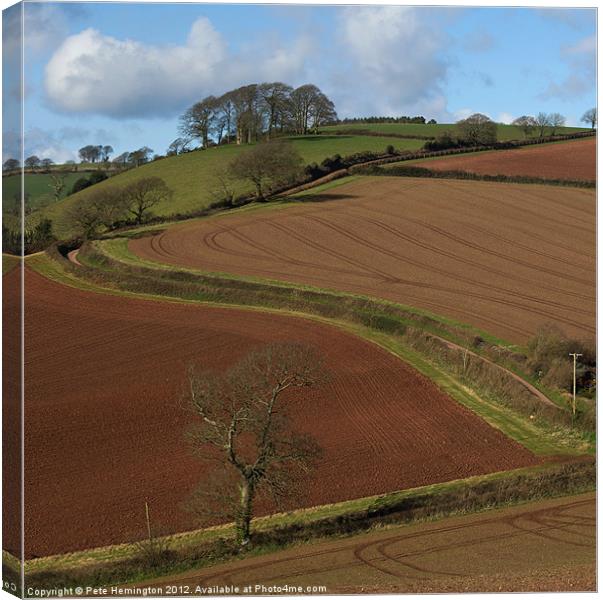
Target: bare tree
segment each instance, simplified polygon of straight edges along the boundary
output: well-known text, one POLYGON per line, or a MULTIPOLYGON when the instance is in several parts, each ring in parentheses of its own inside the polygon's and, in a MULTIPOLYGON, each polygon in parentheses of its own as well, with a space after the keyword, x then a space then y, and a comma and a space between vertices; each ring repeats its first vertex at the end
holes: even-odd
POLYGON ((475 113, 465 119, 458 121, 457 126, 462 138, 472 145, 487 145, 497 141, 497 125, 487 116, 479 113, 475 113))
POLYGON ((551 122, 550 115, 541 111, 536 117, 536 124, 539 129, 539 136, 543 138, 546 128, 551 126, 551 122))
POLYGON ((185 136, 192 138, 198 138, 204 148, 208 147, 210 136, 215 125, 215 121, 217 106, 217 99, 213 96, 208 96, 188 109, 180 118, 180 132, 185 136))
POLYGON ((283 120, 283 114, 287 109, 287 105, 292 89, 289 85, 279 82, 267 83, 258 85, 258 90, 261 100, 261 102, 266 114, 267 128, 267 136, 269 140, 272 136, 272 133, 277 124, 283 120))
POLYGON ((228 165, 220 165, 211 172, 208 184, 208 188, 213 199, 217 202, 221 202, 229 206, 233 206, 235 195, 235 187, 233 177, 228 165))
POLYGON ((167 150, 167 156, 172 156, 180 154, 185 151, 188 145, 191 141, 191 138, 178 137, 170 144, 167 150))
POLYGON ((532 134, 532 133, 537 126, 536 119, 531 116, 524 115, 524 116, 519 117, 513 121, 512 125, 520 128, 523 132, 526 138, 527 137, 532 134))
POLYGON ((594 129, 597 122, 597 108, 591 108, 584 113, 581 119, 582 122, 591 124, 591 129, 594 129))
POLYGON ((77 230, 86 238, 93 237, 101 229, 111 229, 115 222, 124 216, 127 208, 126 201, 121 189, 116 186, 104 186, 90 191, 88 195, 72 205, 68 212, 68 219, 73 228, 77 230))
POLYGON ((321 451, 310 435, 295 432, 287 412, 292 403, 303 401, 303 395, 291 393, 294 388, 305 388, 323 383, 327 378, 322 362, 314 350, 302 345, 281 343, 272 345, 251 353, 223 375, 191 368, 189 372, 189 394, 193 409, 200 418, 200 423, 189 433, 194 446, 203 456, 217 461, 219 466, 216 474, 202 483, 194 495, 191 508, 204 520, 226 515, 234 519, 238 541, 243 545, 249 542, 255 500, 258 493, 267 493, 278 505, 293 493, 321 451))
POLYGON ((67 173, 63 172, 50 173, 50 181, 49 186, 52 190, 55 201, 59 200, 65 188, 66 184, 66 179, 67 173))
POLYGON ((272 185, 294 181, 301 171, 302 158, 290 142, 280 139, 275 141, 261 143, 235 157, 228 167, 229 172, 233 178, 250 181, 255 187, 257 200, 263 200, 266 187, 268 183, 272 185))
POLYGON ((24 164, 25 167, 34 170, 39 166, 41 162, 38 156, 34 155, 31 156, 25 159, 24 164))
POLYGON ((141 224, 148 215, 149 210, 158 203, 169 200, 172 196, 173 192, 167 185, 163 179, 154 176, 138 179, 125 186, 121 192, 128 212, 135 218, 137 224, 141 224))
POLYGON ((3 170, 10 171, 19 168, 20 164, 19 160, 12 158, 8 158, 3 164, 3 170))
POLYGON ((40 164, 42 168, 45 172, 49 172, 50 171, 50 167, 54 164, 53 160, 49 158, 46 158, 41 160, 40 164))
POLYGON ((551 135, 555 135, 556 128, 564 127, 566 120, 564 116, 559 113, 553 113, 549 115, 550 124, 552 129, 551 131, 551 135))

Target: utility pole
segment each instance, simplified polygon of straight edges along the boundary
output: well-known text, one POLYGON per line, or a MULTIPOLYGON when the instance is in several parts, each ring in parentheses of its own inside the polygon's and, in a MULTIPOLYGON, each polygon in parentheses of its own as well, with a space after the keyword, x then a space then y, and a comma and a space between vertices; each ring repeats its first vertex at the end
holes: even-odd
POLYGON ((572 422, 575 418, 576 410, 576 362, 578 357, 583 355, 580 353, 569 353, 569 356, 573 356, 573 390, 572 413, 572 422))

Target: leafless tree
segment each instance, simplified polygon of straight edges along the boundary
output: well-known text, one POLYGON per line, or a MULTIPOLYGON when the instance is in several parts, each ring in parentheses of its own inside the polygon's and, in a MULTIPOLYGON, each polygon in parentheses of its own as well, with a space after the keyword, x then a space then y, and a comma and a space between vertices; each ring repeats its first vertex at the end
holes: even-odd
POLYGON ((260 492, 273 498, 277 506, 297 489, 321 451, 310 435, 295 431, 291 423, 288 410, 293 402, 303 402, 303 395, 298 390, 325 383, 327 375, 320 358, 313 349, 303 345, 280 343, 252 352, 223 375, 191 368, 189 372, 189 396, 194 411, 200 418, 198 425, 189 434, 194 447, 207 459, 213 459, 218 466, 214 474, 203 482, 192 497, 190 508, 204 521, 226 516, 234 519, 238 541, 243 545, 249 542, 255 499, 260 492))
POLYGON ((101 229, 111 229, 114 223, 124 216, 127 210, 126 201, 121 188, 109 185, 90 190, 88 194, 72 206, 68 212, 68 218, 72 226, 86 238, 93 237, 101 229))
POLYGON ((217 202, 222 202, 230 206, 233 204, 235 196, 235 183, 231 172, 228 165, 218 165, 210 174, 208 182, 208 188, 213 199, 217 202))
POLYGON ((301 171, 302 159, 300 155, 290 142, 280 139, 258 144, 252 148, 238 155, 230 164, 228 169, 233 178, 250 181, 255 187, 257 200, 263 200, 267 184, 272 185, 294 181, 301 171))
POLYGON ((520 128, 523 132, 526 137, 530 135, 537 126, 536 119, 531 116, 524 115, 514 120, 512 124, 520 128))
POLYGON ((556 129, 564 126, 566 120, 564 116, 559 113, 553 113, 549 115, 550 124, 552 129, 551 131, 551 135, 555 135, 555 131, 556 129))
POLYGON ((536 124, 539 129, 539 136, 543 138, 546 128, 551 126, 551 122, 550 115, 541 111, 536 117, 536 124))
POLYGON ((213 96, 208 96, 188 109, 180 118, 180 131, 184 136, 192 138, 198 138, 204 148, 208 147, 211 133, 215 125, 215 119, 217 107, 217 99, 213 96))
POLYGON ((51 181, 50 181, 49 185, 53 192, 53 195, 56 201, 60 199, 61 195, 65 188, 66 184, 66 180, 67 172, 61 172, 51 173, 49 176, 51 181))
POLYGON ((163 179, 154 176, 138 179, 125 186, 121 192, 127 210, 135 219, 137 224, 141 224, 147 216, 150 209, 154 206, 163 201, 169 200, 172 196, 173 192, 167 185, 163 179))
POLYGON ((591 129, 594 129, 597 122, 597 108, 591 108, 584 113, 581 119, 582 122, 587 123, 591 125, 591 129))
POLYGON ((272 133, 278 123, 283 121, 283 114, 287 109, 287 103, 292 91, 291 86, 280 82, 266 83, 258 85, 258 90, 266 116, 267 127, 266 131, 268 139, 272 138, 272 133))

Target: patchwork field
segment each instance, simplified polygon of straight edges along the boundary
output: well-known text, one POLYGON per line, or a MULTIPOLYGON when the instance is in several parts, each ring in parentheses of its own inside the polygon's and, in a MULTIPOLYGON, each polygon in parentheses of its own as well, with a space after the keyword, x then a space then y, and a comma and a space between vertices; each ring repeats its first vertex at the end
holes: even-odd
POLYGON ((328 594, 491 592, 570 591, 596 591, 596 498, 590 494, 544 501, 478 514, 449 518, 436 522, 396 527, 350 538, 294 548, 272 555, 245 559, 234 565, 224 565, 194 571, 153 581, 148 585, 209 586, 239 585, 243 586, 325 586, 328 594))
MULTIPOLYGON (((301 341, 319 348, 332 375, 332 382, 301 397, 292 414, 299 429, 312 432, 325 451, 307 486, 308 493, 301 505, 309 506, 534 464, 540 460, 439 391, 435 385, 383 349, 331 327, 306 320, 265 313, 194 306, 189 304, 148 301, 86 292, 57 284, 28 269, 26 275, 25 369, 27 373, 25 439, 25 539, 27 558, 136 539, 145 535, 144 502, 148 499, 155 526, 171 532, 193 528, 196 522, 180 506, 205 472, 203 464, 192 456, 182 434, 192 418, 182 400, 186 365, 194 359, 207 368, 224 369, 252 348, 276 340, 301 341)), ((5 275, 5 315, 15 310, 19 299, 14 270, 5 275)), ((15 554, 19 544, 18 529, 5 534, 5 548, 15 554)))
POLYGON ((434 170, 461 170, 480 174, 517 176, 518 175, 557 179, 596 180, 596 139, 592 137, 569 142, 523 147, 511 150, 495 151, 416 161, 412 163, 434 170))
POLYGON ((567 334, 585 338, 595 334, 595 192, 590 190, 544 186, 401 178, 368 177, 325 191, 303 196, 304 204, 277 210, 256 211, 174 225, 156 236, 130 240, 130 249, 139 256, 168 264, 296 282, 379 297, 422 308, 465 322, 513 342, 524 343, 544 322, 558 323, 567 334))

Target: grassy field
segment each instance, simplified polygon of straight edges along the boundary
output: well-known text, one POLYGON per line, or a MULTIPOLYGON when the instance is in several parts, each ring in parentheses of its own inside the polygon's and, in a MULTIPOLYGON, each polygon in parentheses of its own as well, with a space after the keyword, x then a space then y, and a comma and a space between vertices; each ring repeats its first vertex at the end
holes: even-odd
MULTIPOLYGON (((158 205, 154 210, 157 215, 168 215, 176 213, 185 213, 204 208, 212 201, 211 188, 212 172, 227 163, 249 146, 236 146, 232 145, 192 152, 175 157, 171 157, 147 164, 119 175, 94 187, 116 184, 125 184, 142 177, 155 176, 162 177, 174 192, 173 198, 168 202, 158 205)), ((291 137, 294 145, 300 153, 305 164, 321 161, 334 154, 347 155, 362 151, 384 152, 387 145, 392 144, 395 148, 412 150, 420 148, 423 144, 421 140, 363 136, 322 136, 291 137)), ((83 190, 43 210, 42 213, 53 220, 55 232, 59 237, 68 237, 72 232, 64 216, 65 210, 80 199, 85 197, 91 190, 83 190)), ((237 189, 238 193, 250 192, 252 187, 242 182, 237 189)))
MULTIPOLYGON (((366 130, 381 134, 410 135, 430 136, 435 137, 447 131, 454 133, 458 132, 456 124, 437 124, 433 125, 423 124, 401 123, 358 123, 346 125, 344 124, 320 128, 322 132, 326 133, 338 131, 366 130)), ((510 125, 498 125, 498 139, 501 141, 522 139, 526 139, 524 132, 518 127, 510 125)), ((589 130, 585 128, 569 127, 564 127, 555 129, 555 134, 565 134, 589 130)), ((546 128, 545 135, 551 135, 551 128, 546 128)), ((539 133, 535 132, 529 137, 537 137, 539 133)))
MULTIPOLYGON (((55 202, 52 188, 50 187, 51 179, 49 174, 25 174, 25 194, 29 196, 29 204, 34 210, 55 202)), ((2 184, 3 208, 4 212, 11 212, 20 203, 21 189, 21 179, 18 175, 3 177, 2 184)), ((75 181, 87 174, 81 173, 68 173, 65 180, 65 189, 62 194, 63 198, 70 191, 75 181)))

